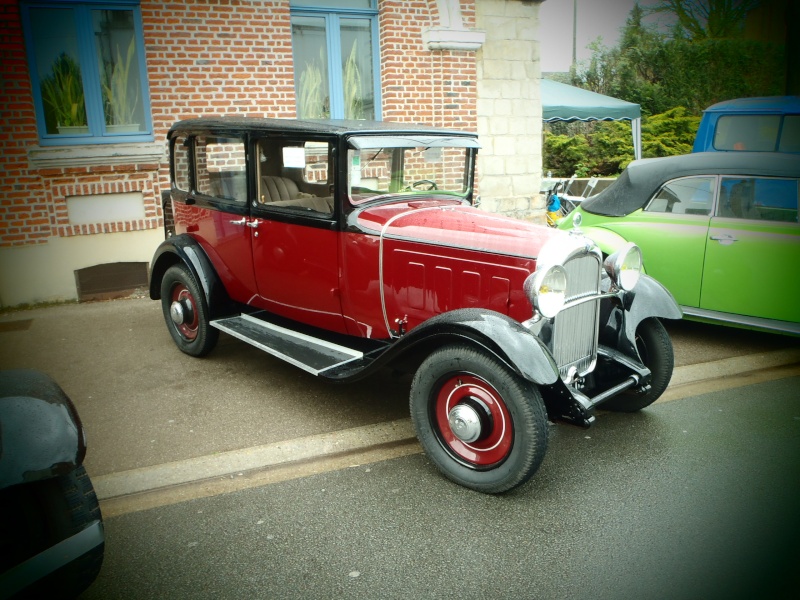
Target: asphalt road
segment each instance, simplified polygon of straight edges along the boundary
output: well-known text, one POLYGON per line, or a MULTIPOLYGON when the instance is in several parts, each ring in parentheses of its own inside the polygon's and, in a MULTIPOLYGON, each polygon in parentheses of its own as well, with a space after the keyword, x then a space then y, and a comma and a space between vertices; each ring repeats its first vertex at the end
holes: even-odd
POLYGON ((504 496, 486 496, 459 487, 440 477, 422 454, 410 456, 108 518, 106 556, 101 574, 83 599, 193 598, 375 598, 695 599, 790 598, 797 590, 800 473, 800 378, 795 377, 715 392, 655 405, 638 414, 603 414, 591 430, 553 425, 548 455, 531 483, 504 496))

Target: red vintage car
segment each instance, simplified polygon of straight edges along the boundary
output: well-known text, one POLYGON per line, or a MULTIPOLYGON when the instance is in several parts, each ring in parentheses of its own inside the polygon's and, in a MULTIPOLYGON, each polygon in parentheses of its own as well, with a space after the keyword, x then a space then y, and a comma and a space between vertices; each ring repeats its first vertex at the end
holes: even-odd
POLYGON ((679 319, 682 312, 661 284, 641 273, 641 252, 631 243, 608 258, 577 230, 569 233, 484 212, 474 206, 473 183, 479 142, 475 134, 384 122, 210 118, 177 122, 168 133, 172 187, 164 212, 175 217, 151 264, 150 297, 161 300, 167 327, 180 350, 196 357, 210 352, 221 330, 322 378, 334 381, 354 381, 387 366, 415 372, 410 394, 410 414, 422 447, 447 478, 482 492, 500 493, 525 483, 539 467, 547 446, 548 419, 589 427, 597 404, 608 410, 636 411, 654 402, 666 388, 674 367, 671 341, 659 319, 679 319))

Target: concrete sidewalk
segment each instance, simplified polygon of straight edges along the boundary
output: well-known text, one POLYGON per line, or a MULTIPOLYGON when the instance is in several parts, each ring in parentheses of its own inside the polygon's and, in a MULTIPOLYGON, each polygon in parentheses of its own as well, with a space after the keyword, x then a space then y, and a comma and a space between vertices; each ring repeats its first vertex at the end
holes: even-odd
MULTIPOLYGON (((94 478, 158 466, 182 472, 200 459, 216 473, 231 455, 251 466, 254 459, 259 467, 276 460, 274 452, 264 459, 270 448, 289 448, 301 454, 315 451, 296 448, 297 440, 332 440, 331 433, 349 431, 338 435, 350 449, 408 438, 408 378, 395 378, 388 372, 359 383, 339 386, 329 384, 223 334, 217 348, 205 359, 190 358, 177 350, 168 333, 158 303, 141 296, 105 302, 62 305, 0 314, 0 368, 36 368, 53 376, 76 404, 87 431, 89 448, 85 465, 94 478)), ((800 348, 794 338, 684 322, 667 324, 675 346, 676 370, 672 386, 714 376, 800 362, 800 348)), ((336 443, 323 445, 324 452, 338 451, 336 443)))

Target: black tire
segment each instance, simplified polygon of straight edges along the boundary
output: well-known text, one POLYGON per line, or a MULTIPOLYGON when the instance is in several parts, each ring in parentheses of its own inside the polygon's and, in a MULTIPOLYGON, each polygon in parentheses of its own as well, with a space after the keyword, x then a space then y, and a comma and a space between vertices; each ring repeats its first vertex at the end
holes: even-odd
POLYGON ((643 409, 657 400, 663 393, 669 384, 674 368, 674 356, 672 342, 662 323, 657 318, 649 318, 640 323, 636 332, 636 346, 642 362, 651 372, 650 390, 642 393, 631 391, 626 392, 608 400, 600 405, 601 409, 620 412, 633 412, 643 409))
POLYGON ((548 429, 545 408, 536 386, 520 377, 494 356, 485 351, 462 345, 441 347, 426 358, 417 371, 412 383, 410 398, 410 411, 416 434, 427 455, 444 475, 453 481, 468 488, 485 493, 501 493, 519 486, 529 480, 539 467, 546 453, 548 429), (460 405, 470 405, 480 416, 482 438, 467 444, 456 436, 447 419, 453 408, 460 405))
POLYGON ((166 270, 161 283, 161 293, 162 311, 169 331, 175 343, 181 351, 192 356, 199 357, 206 355, 216 346, 220 332, 211 326, 209 320, 209 309, 204 295, 199 288, 193 277, 183 265, 177 263, 166 270), (175 311, 181 314, 173 318, 175 311))
MULTIPOLYGON (((2 554, 0 561, 0 573, 47 549, 61 541, 82 531, 95 521, 102 521, 99 505, 91 482, 83 466, 79 466, 68 474, 46 480, 14 486, 0 492, 0 502, 5 516, 0 537, 2 554)), ((44 578, 20 593, 17 598, 74 598, 86 589, 96 578, 101 568, 104 554, 104 544, 100 544, 87 553, 44 578)))

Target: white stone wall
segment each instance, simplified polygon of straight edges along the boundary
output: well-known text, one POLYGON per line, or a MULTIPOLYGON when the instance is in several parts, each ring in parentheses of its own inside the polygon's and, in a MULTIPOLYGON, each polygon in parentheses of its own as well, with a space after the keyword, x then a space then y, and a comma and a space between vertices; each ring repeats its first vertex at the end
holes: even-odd
POLYGON ((478 185, 483 210, 544 222, 544 202, 539 192, 542 160, 542 112, 539 81, 541 74, 539 56, 538 27, 539 1, 521 0, 478 0, 476 4, 476 26, 487 33, 485 41, 477 55, 478 131, 482 148, 479 153, 478 170, 478 185))

